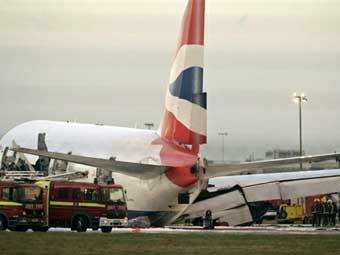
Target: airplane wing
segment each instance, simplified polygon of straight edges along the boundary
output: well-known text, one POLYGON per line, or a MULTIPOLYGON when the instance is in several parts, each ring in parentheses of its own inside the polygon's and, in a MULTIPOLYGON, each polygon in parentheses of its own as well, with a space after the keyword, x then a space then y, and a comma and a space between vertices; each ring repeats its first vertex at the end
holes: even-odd
POLYGON ((252 162, 236 163, 220 163, 212 161, 205 160, 206 173, 205 178, 209 179, 211 178, 223 176, 238 175, 244 173, 249 173, 254 172, 259 169, 263 169, 273 167, 288 165, 297 164, 301 162, 304 163, 309 163, 325 161, 334 159, 335 160, 340 160, 340 153, 333 153, 331 154, 327 154, 312 156, 308 156, 298 157, 279 159, 259 161, 252 162))
POLYGON ((78 164, 100 168, 122 173, 126 173, 133 176, 139 177, 146 178, 162 174, 167 170, 167 166, 163 166, 147 164, 118 161, 114 159, 105 159, 83 156, 53 152, 37 150, 27 148, 19 147, 11 148, 11 150, 16 152, 39 156, 46 157, 53 159, 61 160, 78 164))
POLYGON ((219 177, 209 180, 210 188, 202 192, 192 205, 190 205, 183 215, 184 219, 196 219, 203 216, 207 209, 211 210, 213 214, 213 219, 222 222, 226 222, 231 226, 243 225, 252 223, 256 218, 252 209, 253 203, 261 203, 272 200, 285 200, 303 197, 335 193, 340 192, 340 169, 332 170, 308 171, 265 174, 244 175, 219 177))
POLYGON ((340 192, 340 169, 332 169, 330 170, 306 171, 294 172, 263 174, 246 175, 238 176, 230 176, 214 178, 209 181, 210 184, 214 185, 215 189, 228 188, 236 186, 241 187, 248 202, 254 202, 281 199, 283 200, 316 195, 335 193, 340 192))

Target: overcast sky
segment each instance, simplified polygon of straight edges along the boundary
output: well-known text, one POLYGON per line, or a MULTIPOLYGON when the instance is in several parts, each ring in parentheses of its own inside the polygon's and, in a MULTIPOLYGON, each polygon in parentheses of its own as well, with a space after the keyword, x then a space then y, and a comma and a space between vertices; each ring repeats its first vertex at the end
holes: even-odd
MULTIPOLYGON (((170 68, 174 55, 182 13, 186 4, 183 0, 0 0, 0 136, 17 124, 34 119, 65 120, 133 127, 137 122, 141 127, 144 122, 153 122, 158 125, 161 115, 170 68)), ((227 130, 231 135, 226 139, 226 159, 243 159, 253 152, 260 158, 268 148, 298 148, 298 109, 291 99, 294 92, 305 92, 310 101, 304 105, 304 142, 307 153, 325 153, 340 149, 340 0, 207 0, 206 49, 205 87, 208 93, 208 114, 209 144, 205 149, 205 155, 217 159, 221 159, 221 141, 216 133, 227 130)))

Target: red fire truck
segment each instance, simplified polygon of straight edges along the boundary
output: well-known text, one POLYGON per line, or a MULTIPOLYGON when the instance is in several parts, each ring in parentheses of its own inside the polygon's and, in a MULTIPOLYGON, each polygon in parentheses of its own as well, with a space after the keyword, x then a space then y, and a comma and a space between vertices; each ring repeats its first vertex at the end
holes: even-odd
POLYGON ((43 206, 43 189, 37 185, 31 184, 20 183, 11 181, 0 181, 0 230, 4 230, 8 228, 15 231, 26 231, 30 228, 37 230, 45 227, 45 217, 46 217, 43 206))
POLYGON ((122 186, 114 184, 101 184, 61 181, 39 181, 34 184, 28 184, 17 182, 4 181, 0 183, 0 230, 8 229, 16 231, 26 231, 30 228, 34 231, 46 231, 51 227, 70 228, 79 232, 84 232, 89 228, 96 230, 100 228, 103 232, 111 232, 112 227, 124 227, 128 225, 126 200, 124 191, 122 186))
POLYGON ((79 232, 84 232, 89 228, 96 230, 100 228, 103 232, 111 232, 112 227, 123 227, 128 225, 126 200, 124 191, 122 186, 114 184, 99 184, 78 182, 58 181, 42 181, 35 183, 45 190, 46 198, 44 204, 44 210, 46 213, 46 227, 63 227, 70 228, 79 232))

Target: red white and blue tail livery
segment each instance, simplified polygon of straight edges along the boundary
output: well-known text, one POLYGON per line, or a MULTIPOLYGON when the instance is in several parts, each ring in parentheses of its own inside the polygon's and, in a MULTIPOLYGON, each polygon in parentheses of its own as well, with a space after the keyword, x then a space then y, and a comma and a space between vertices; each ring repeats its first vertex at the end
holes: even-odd
POLYGON ((206 93, 203 92, 204 48, 204 40, 205 0, 191 0, 188 4, 183 19, 182 27, 175 59, 172 66, 166 97, 165 110, 162 122, 160 128, 162 138, 182 144, 192 145, 195 150, 199 144, 205 144, 207 141, 207 100, 206 93))

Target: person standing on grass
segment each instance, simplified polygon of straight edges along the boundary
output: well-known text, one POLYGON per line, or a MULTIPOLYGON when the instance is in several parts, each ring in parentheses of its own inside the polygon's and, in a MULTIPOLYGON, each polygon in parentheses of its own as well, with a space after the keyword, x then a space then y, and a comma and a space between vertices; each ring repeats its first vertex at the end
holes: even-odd
POLYGON ((329 199, 327 202, 326 204, 325 202, 325 219, 326 221, 325 226, 331 226, 331 214, 333 206, 332 205, 332 200, 329 199))
POLYGON ((324 197, 322 200, 322 215, 323 221, 322 219, 322 224, 324 227, 328 226, 328 206, 327 199, 324 197))
POLYGON ((317 216, 318 220, 317 222, 317 226, 320 227, 322 223, 323 213, 323 206, 321 201, 319 200, 321 199, 317 199, 318 203, 317 204, 317 216))
POLYGON ((336 203, 334 201, 330 202, 332 203, 332 206, 330 214, 331 221, 331 225, 334 226, 336 226, 336 221, 337 207, 336 203))
POLYGON ((318 213, 317 215, 318 209, 318 200, 316 199, 315 198, 312 206, 312 223, 313 227, 319 226, 318 225, 318 213))

